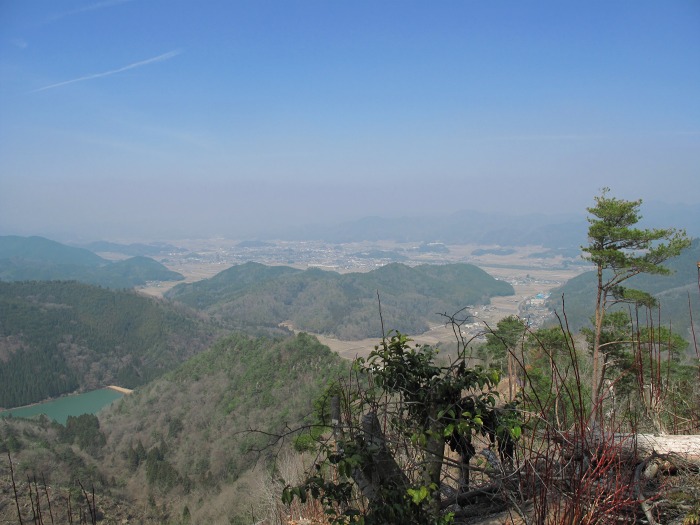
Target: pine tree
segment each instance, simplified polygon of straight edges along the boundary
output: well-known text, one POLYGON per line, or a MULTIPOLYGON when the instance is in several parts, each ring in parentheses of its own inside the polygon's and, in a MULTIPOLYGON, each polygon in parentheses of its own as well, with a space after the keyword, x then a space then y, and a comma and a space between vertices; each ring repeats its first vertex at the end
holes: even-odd
POLYGON ((659 229, 641 229, 634 227, 641 219, 640 210, 641 200, 629 201, 607 196, 610 188, 603 188, 600 196, 595 197, 596 205, 587 209, 590 214, 588 235, 589 245, 582 248, 585 253, 584 259, 591 261, 597 268, 597 288, 594 335, 592 348, 593 356, 593 368, 591 388, 591 421, 600 421, 601 395, 606 366, 604 356, 606 350, 600 340, 608 307, 616 302, 633 302, 639 304, 653 305, 654 300, 650 295, 640 291, 623 288, 622 283, 634 276, 642 273, 657 274, 667 274, 671 271, 662 265, 666 260, 678 256, 691 242, 684 231, 673 228, 659 229))

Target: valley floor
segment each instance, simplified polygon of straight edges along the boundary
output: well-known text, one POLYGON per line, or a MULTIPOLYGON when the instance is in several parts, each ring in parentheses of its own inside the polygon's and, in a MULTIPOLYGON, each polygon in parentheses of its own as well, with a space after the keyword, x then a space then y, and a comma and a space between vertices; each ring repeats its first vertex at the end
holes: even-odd
MULTIPOLYGON (((510 283, 515 288, 515 296, 493 298, 490 305, 469 310, 474 319, 469 336, 477 335, 486 325, 494 327, 499 320, 510 315, 518 315, 528 319, 531 324, 537 326, 549 312, 543 306, 541 297, 587 269, 576 260, 562 258, 537 256, 543 249, 535 245, 502 250, 498 247, 470 245, 448 245, 449 253, 419 253, 411 243, 380 242, 333 245, 309 242, 297 243, 281 242, 256 250, 235 248, 236 242, 222 239, 172 242, 191 250, 187 257, 161 260, 165 266, 184 275, 187 283, 211 277, 235 264, 250 261, 271 265, 287 265, 301 269, 320 267, 343 273, 368 271, 389 262, 380 259, 358 258, 356 254, 371 250, 405 254, 408 264, 470 263, 478 266, 496 278, 510 283)), ((368 355, 377 343, 375 338, 346 341, 315 334, 323 343, 343 357, 350 359, 368 355)), ((411 336, 418 344, 452 343, 456 339, 452 327, 444 324, 437 315, 435 324, 425 333, 411 336)), ((161 297, 178 282, 151 283, 139 291, 147 294, 161 297)))

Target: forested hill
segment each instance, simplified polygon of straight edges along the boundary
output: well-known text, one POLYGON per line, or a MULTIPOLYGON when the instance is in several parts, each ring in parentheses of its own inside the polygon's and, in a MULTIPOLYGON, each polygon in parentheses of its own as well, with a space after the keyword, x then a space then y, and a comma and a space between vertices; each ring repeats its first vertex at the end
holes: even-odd
POLYGON ((342 274, 314 269, 304 271, 282 266, 271 267, 256 263, 246 263, 226 270, 209 279, 190 284, 178 285, 168 293, 167 297, 205 311, 234 326, 244 328, 250 326, 275 326, 285 321, 291 321, 297 329, 351 339, 382 336, 377 293, 381 300, 381 310, 385 325, 406 333, 420 333, 428 329, 429 325, 444 321, 438 313, 451 314, 468 305, 488 303, 491 297, 515 294, 512 285, 496 279, 477 267, 469 264, 427 265, 412 267, 397 263, 387 265, 371 272, 342 274))
MULTIPOLYGON (((212 348, 196 356, 178 368, 124 398, 101 417, 101 427, 108 437, 102 474, 107 478, 123 481, 126 495, 137 500, 134 507, 146 506, 147 495, 156 493, 159 501, 168 502, 173 516, 181 516, 186 504, 192 515, 192 523, 250 523, 251 506, 256 506, 255 514, 259 515, 265 499, 264 473, 270 467, 264 459, 278 454, 285 442, 273 440, 270 434, 283 434, 305 423, 313 423, 314 405, 329 382, 349 372, 350 363, 341 359, 314 337, 304 334, 283 339, 253 338, 238 334, 217 342, 212 348), (260 468, 253 476, 250 471, 256 464, 260 468), (269 433, 251 432, 250 428, 269 433)), ((295 438, 291 435, 285 443, 290 444, 295 438)), ((271 496, 273 505, 279 496, 271 496)))
POLYGON ((69 246, 40 237, 0 236, 0 281, 47 280, 73 280, 118 289, 142 285, 149 281, 176 281, 184 279, 183 275, 172 271, 153 259, 141 256, 115 262, 109 261, 88 250, 69 246))
POLYGON ((0 260, 12 259, 36 262, 50 262, 57 265, 71 265, 91 267, 96 267, 106 264, 107 261, 87 249, 71 247, 42 237, 34 236, 29 237, 13 236, 0 236, 0 260))
MULTIPOLYGON (((661 325, 668 327, 672 319, 672 330, 687 340, 692 340, 689 304, 690 298, 693 316, 700 312, 700 298, 698 294, 698 261, 700 261, 700 239, 695 239, 690 247, 681 253, 678 257, 671 259, 664 265, 673 272, 669 275, 657 275, 641 274, 630 279, 624 283, 625 287, 642 290, 652 294, 658 299, 660 305, 661 325)), ((565 311, 570 328, 576 330, 589 324, 594 310, 596 290, 596 274, 592 271, 580 275, 570 280, 566 284, 551 293, 550 307, 560 312, 562 308, 561 301, 563 294, 565 302, 565 311)), ((658 315, 654 314, 655 322, 658 323, 658 315)))
POLYGON ((131 292, 114 291, 75 282, 33 282, 0 283, 0 407, 7 408, 31 403, 77 390, 87 390, 112 384, 131 387, 143 384, 205 348, 214 340, 214 330, 196 317, 161 301, 131 292))

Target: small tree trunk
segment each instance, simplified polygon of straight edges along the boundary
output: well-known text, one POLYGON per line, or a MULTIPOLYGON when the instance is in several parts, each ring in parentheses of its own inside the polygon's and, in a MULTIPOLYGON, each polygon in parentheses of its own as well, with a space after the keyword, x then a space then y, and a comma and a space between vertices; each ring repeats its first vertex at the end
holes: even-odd
POLYGON ((600 396, 604 374, 601 356, 600 343, 604 316, 605 314, 605 292, 603 282, 603 268, 601 264, 598 264, 597 271, 597 277, 598 281, 595 314, 595 325, 594 340, 592 352, 592 371, 591 394, 591 413, 589 419, 589 425, 594 426, 599 422, 601 409, 600 396))
POLYGON ((379 421, 375 412, 371 412, 364 415, 362 419, 362 428, 365 446, 372 451, 372 462, 361 469, 355 469, 351 475, 371 505, 381 504, 380 489, 384 486, 390 485, 405 489, 409 486, 407 477, 398 465, 387 448, 385 440, 379 421))
MULTIPOLYGON (((444 430, 444 426, 435 419, 432 419, 429 424, 424 461, 422 476, 422 481, 423 485, 429 488, 431 496, 431 510, 437 514, 440 508, 440 480, 444 457, 445 440, 443 434, 444 430)), ((437 408, 431 406, 430 414, 438 414, 437 408)))

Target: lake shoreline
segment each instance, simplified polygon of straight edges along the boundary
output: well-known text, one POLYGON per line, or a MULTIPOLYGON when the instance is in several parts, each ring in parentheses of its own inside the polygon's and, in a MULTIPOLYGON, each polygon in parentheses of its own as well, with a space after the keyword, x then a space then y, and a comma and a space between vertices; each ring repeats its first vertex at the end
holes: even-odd
POLYGON ((111 403, 124 396, 130 394, 132 390, 112 385, 95 390, 78 394, 78 393, 71 394, 21 407, 16 407, 0 411, 0 419, 7 417, 14 417, 29 418, 43 413, 58 423, 65 424, 68 416, 77 416, 88 413, 95 414, 111 403))
MULTIPOLYGON (((44 400, 26 405, 15 407, 8 408, 4 407, 0 407, 0 413, 12 411, 12 410, 28 408, 40 405, 49 402, 72 396, 80 395, 82 393, 74 392, 67 394, 54 398, 48 398, 44 400)), ((133 393, 134 389, 129 389, 115 385, 107 385, 101 389, 108 389, 127 395, 133 393)))
POLYGON ((122 387, 121 387, 114 385, 108 385, 106 388, 110 389, 123 394, 127 395, 133 393, 133 390, 122 387))

